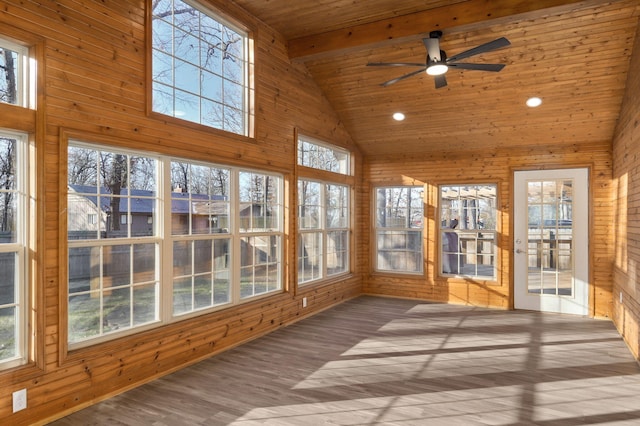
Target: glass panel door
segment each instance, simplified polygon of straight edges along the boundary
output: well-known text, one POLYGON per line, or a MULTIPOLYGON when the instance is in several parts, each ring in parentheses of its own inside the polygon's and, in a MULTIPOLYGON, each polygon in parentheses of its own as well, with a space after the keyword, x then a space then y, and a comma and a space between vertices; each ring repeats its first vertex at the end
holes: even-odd
POLYGON ((564 169, 560 170, 542 170, 515 172, 514 177, 514 304, 516 308, 587 315, 588 308, 588 169, 564 169))

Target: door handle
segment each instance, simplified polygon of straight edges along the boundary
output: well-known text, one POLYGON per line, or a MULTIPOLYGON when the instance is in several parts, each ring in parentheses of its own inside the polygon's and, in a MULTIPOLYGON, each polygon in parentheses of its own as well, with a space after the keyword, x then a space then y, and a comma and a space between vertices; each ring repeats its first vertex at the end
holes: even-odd
POLYGON ((515 251, 517 254, 524 253, 524 251, 518 248, 518 249, 515 250, 515 251))

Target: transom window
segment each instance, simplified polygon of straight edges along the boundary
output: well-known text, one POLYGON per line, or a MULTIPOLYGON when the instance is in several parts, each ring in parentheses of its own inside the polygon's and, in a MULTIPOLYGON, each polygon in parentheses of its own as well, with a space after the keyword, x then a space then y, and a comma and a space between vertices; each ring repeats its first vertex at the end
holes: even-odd
POLYGON ((106 339, 140 328, 168 322, 188 314, 194 314, 282 290, 282 178, 276 175, 163 157, 124 152, 74 141, 68 147, 68 193, 67 197, 68 231, 68 342, 73 344, 106 339))
POLYGON ((398 186, 377 188, 375 193, 376 217, 376 270, 383 271, 405 273, 423 273, 423 243, 422 239, 423 219, 423 187, 398 186))
POLYGON ((153 93, 152 110, 156 112, 245 136, 249 135, 250 88, 249 77, 250 40, 247 32, 230 23, 220 16, 194 1, 163 0, 153 2, 152 17, 152 75, 153 93))
POLYGON ((495 279, 496 225, 497 186, 493 184, 485 185, 444 185, 440 187, 441 268, 440 272, 445 275, 452 275, 495 279))
POLYGON ((29 90, 35 83, 30 66, 29 51, 27 47, 12 42, 0 37, 0 102, 25 107, 34 107, 30 94, 36 90, 29 90))
POLYGON ((27 313, 26 233, 28 216, 26 194, 27 167, 26 162, 26 136, 0 130, 0 369, 16 366, 26 361, 27 313))
POLYGON ((307 167, 343 174, 350 174, 350 157, 349 152, 343 149, 316 141, 301 135, 298 140, 298 164, 307 167))

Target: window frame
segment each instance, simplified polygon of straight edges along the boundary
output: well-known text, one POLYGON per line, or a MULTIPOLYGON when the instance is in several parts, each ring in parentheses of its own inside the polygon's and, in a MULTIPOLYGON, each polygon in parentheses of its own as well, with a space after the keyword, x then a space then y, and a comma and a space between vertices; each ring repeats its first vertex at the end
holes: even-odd
MULTIPOLYGON (((0 244, 0 253, 15 253, 14 292, 14 298, 13 303, 4 304, 3 308, 13 308, 17 311, 14 315, 15 320, 14 329, 14 345, 15 355, 4 360, 0 360, 0 371, 26 364, 28 360, 29 336, 29 308, 28 303, 30 296, 30 279, 28 263, 29 252, 28 248, 30 236, 29 220, 31 216, 28 193, 30 187, 29 160, 29 140, 27 134, 8 130, 0 129, 0 136, 7 139, 14 139, 16 143, 15 175, 16 185, 12 192, 16 195, 15 242, 0 244)), ((3 188, 2 192, 7 192, 3 188)))
MULTIPOLYGON (((438 271, 439 276, 450 278, 469 278, 490 281, 498 281, 498 239, 499 211, 498 207, 499 197, 499 183, 476 183, 464 182, 460 183, 439 184, 437 189, 438 203, 438 250, 439 254, 438 271), (466 187, 472 187, 476 188, 485 187, 493 187, 495 194, 493 210, 491 217, 494 222, 493 229, 484 230, 484 228, 466 229, 458 228, 463 208, 461 204, 456 215, 444 215, 445 208, 442 195, 443 188, 451 188, 453 187, 459 188, 466 187), (461 248, 462 237, 467 237, 475 234, 476 251, 475 256, 491 256, 492 275, 477 275, 478 264, 476 261, 475 268, 476 274, 460 273, 460 259, 468 253, 461 248), (490 253, 477 253, 477 247, 478 241, 482 240, 484 245, 483 229, 485 234, 489 233, 493 234, 490 253), (445 271, 445 262, 455 258, 457 271, 445 271), (445 250, 445 245, 449 245, 449 241, 453 241, 458 250, 445 250), (453 218, 457 220, 456 229, 452 229, 450 222, 453 218), (455 238, 449 237, 455 234, 455 238)), ((478 220, 480 212, 480 207, 476 207, 478 217, 474 220, 478 220)), ((464 239, 471 240, 469 237, 464 239)))
MULTIPOLYGON (((173 79, 171 84, 165 84, 157 80, 154 76, 154 54, 157 50, 154 41, 154 25, 156 18, 150 1, 147 2, 148 8, 147 18, 148 34, 150 41, 147 58, 149 64, 148 75, 147 109, 150 116, 155 116, 163 120, 169 120, 178 122, 182 125, 202 127, 215 132, 223 132, 229 136, 244 138, 253 138, 255 134, 255 87, 254 68, 255 54, 254 31, 250 27, 210 4, 194 0, 183 0, 182 2, 188 5, 201 14, 241 36, 244 55, 242 59, 242 81, 240 85, 242 89, 242 107, 238 110, 242 120, 242 129, 238 131, 231 129, 223 124, 219 126, 203 123, 199 105, 198 110, 199 117, 197 121, 181 118, 178 111, 175 107, 171 108, 172 113, 167 113, 157 110, 154 106, 156 84, 160 84, 166 89, 171 89, 171 104, 175 105, 175 91, 178 87, 173 79)), ((231 104, 223 101, 224 95, 220 97, 205 97, 220 106, 223 110, 227 108, 234 108, 231 104)), ((198 99, 198 104, 202 104, 203 96, 203 89, 200 85, 198 93, 192 92, 198 99)), ((173 62, 176 58, 182 60, 180 56, 174 56, 173 47, 170 56, 173 62)), ((171 75, 175 74, 175 65, 170 65, 171 75)), ((162 20, 173 28, 177 28, 174 23, 162 20)), ((220 71, 220 78, 225 81, 224 72, 220 71)), ((205 68, 197 65, 198 71, 202 72, 205 68)), ((222 115, 222 120, 224 123, 226 115, 222 115)), ((188 35, 194 35, 191 31, 188 35)))
POLYGON ((298 286, 305 286, 313 283, 336 278, 342 275, 348 275, 351 269, 349 252, 351 227, 351 202, 350 197, 351 189, 349 185, 340 183, 303 177, 299 177, 297 183, 297 242, 296 258, 297 272, 297 282, 298 286), (303 235, 315 235, 320 237, 320 248, 318 256, 320 260, 319 276, 307 280, 301 281, 300 266, 300 261, 305 258, 299 252, 303 245, 302 239, 303 235), (311 183, 319 185, 318 225, 315 227, 301 227, 302 217, 300 213, 303 206, 300 197, 300 184, 303 182, 311 183), (346 241, 347 247, 341 251, 346 252, 345 258, 346 264, 343 270, 335 273, 329 273, 329 268, 328 264, 329 260, 328 244, 329 236, 332 232, 346 233, 346 241), (347 200, 343 200, 346 205, 341 207, 346 209, 346 226, 338 227, 333 227, 329 226, 329 210, 328 206, 330 194, 329 186, 335 186, 343 188, 347 200))
MULTIPOLYGON (((113 340, 126 335, 133 335, 152 328, 205 314, 283 292, 285 271, 284 236, 284 177, 280 174, 268 171, 248 169, 180 158, 122 148, 98 142, 87 142, 87 137, 70 137, 67 144, 67 153, 71 147, 88 148, 98 152, 105 151, 130 155, 148 157, 155 160, 157 172, 156 185, 157 212, 152 224, 154 231, 153 235, 133 237, 132 231, 127 238, 96 238, 73 243, 67 236, 66 258, 69 263, 69 250, 75 247, 92 246, 98 241, 104 241, 104 245, 116 245, 154 242, 156 246, 155 265, 157 285, 156 302, 156 316, 153 321, 139 325, 133 325, 124 329, 100 334, 77 340, 71 341, 69 331, 65 343, 68 350, 74 350, 113 340), (219 168, 230 171, 229 194, 229 218, 230 230, 226 233, 197 233, 181 234, 172 232, 172 203, 171 166, 174 162, 180 162, 192 165, 219 168), (231 241, 229 268, 229 289, 231 296, 228 302, 197 308, 193 305, 189 310, 178 312, 174 311, 174 259, 173 250, 175 241, 217 240, 228 237, 231 241), (277 191, 276 213, 275 228, 240 231, 239 215, 241 202, 239 192, 240 188, 239 175, 245 172, 277 178, 272 187, 277 191), (275 287, 269 287, 267 291, 252 294, 246 297, 241 297, 241 240, 246 237, 266 237, 276 237, 278 242, 273 251, 278 267, 275 287)), ((69 328, 69 275, 67 270, 66 313, 64 322, 69 328)), ((129 211, 127 227, 131 229, 135 221, 129 211)), ((67 235, 69 235, 69 224, 67 223, 67 235)), ((187 217, 187 224, 192 220, 187 217)))
POLYGON ((342 278, 349 275, 352 271, 353 260, 350 248, 353 246, 353 207, 352 203, 354 182, 353 173, 353 159, 352 154, 348 149, 304 135, 296 129, 294 133, 294 139, 296 143, 296 164, 295 199, 296 235, 294 244, 295 262, 295 281, 298 288, 342 278), (301 181, 311 182, 320 186, 318 227, 310 229, 301 227, 299 186, 301 181), (301 257, 299 252, 302 246, 302 235, 317 234, 320 239, 320 252, 321 262, 320 275, 304 281, 300 281, 300 263, 301 257), (328 193, 327 188, 332 185, 345 188, 346 202, 346 227, 328 227, 328 193), (344 259, 346 263, 343 271, 329 274, 328 269, 329 254, 328 249, 328 235, 332 232, 338 232, 347 233, 344 237, 347 247, 341 251, 346 253, 344 259), (300 153, 304 144, 314 145, 322 150, 326 150, 323 155, 333 155, 338 165, 338 170, 316 164, 308 164, 300 153))
MULTIPOLYGON (((101 225, 108 226, 108 215, 103 219, 98 217, 96 228, 87 230, 95 233, 93 238, 68 239, 70 224, 68 218, 76 209, 69 205, 70 199, 91 196, 91 192, 74 191, 74 198, 70 197, 70 192, 67 188, 65 200, 67 207, 65 260, 67 265, 66 272, 65 311, 66 343, 70 349, 80 348, 151 328, 162 323, 161 304, 162 285, 159 266, 162 258, 162 230, 157 227, 153 227, 150 235, 134 235, 130 213, 133 202, 141 197, 153 200, 157 210, 162 203, 162 194, 160 178, 162 171, 161 157, 154 154, 92 142, 87 142, 85 138, 72 138, 67 142, 65 161, 68 170, 70 148, 86 149, 98 153, 103 152, 130 157, 154 159, 155 163, 155 192, 148 196, 136 196, 130 186, 122 188, 127 192, 116 195, 108 192, 102 193, 102 183, 96 179, 96 202, 101 198, 123 199, 129 208, 126 212, 119 212, 118 217, 111 217, 111 221, 115 221, 126 228, 126 236, 102 236, 101 225), (155 287, 155 295, 154 318, 141 324, 135 325, 131 305, 130 310, 129 326, 119 329, 103 332, 104 322, 99 325, 99 333, 70 342, 70 298, 97 293, 99 297, 99 318, 104 320, 103 297, 119 290, 130 289, 129 302, 133 304, 135 290, 147 286, 152 282, 155 287), (147 245, 154 245, 154 259, 153 278, 144 282, 130 282, 125 285, 117 284, 104 288, 103 268, 108 268, 112 264, 103 262, 104 253, 114 249, 110 256, 117 256, 116 248, 130 246, 128 274, 135 275, 134 263, 136 246, 147 245), (99 254, 100 274, 94 277, 99 284, 97 290, 90 287, 88 291, 69 292, 70 272, 69 262, 71 249, 88 250, 97 249, 99 254), (122 223, 123 216, 127 218, 126 223, 122 223)), ((69 172, 65 177, 65 187, 69 187, 69 172)), ((101 213, 100 207, 96 206, 97 213, 101 213)), ((107 282, 112 277, 107 275, 107 282)), ((101 161, 96 157, 96 162, 101 161)))
MULTIPOLYGON (((386 185, 373 187, 373 216, 373 232, 374 244, 372 244, 374 258, 372 262, 374 271, 377 273, 410 275, 417 276, 424 276, 425 272, 424 263, 425 248, 424 245, 424 231, 425 213, 424 204, 425 190, 423 185, 386 185), (400 190, 409 189, 409 195, 412 190, 416 190, 421 194, 417 197, 421 200, 420 207, 421 226, 417 227, 410 227, 410 217, 405 218, 405 226, 383 226, 379 225, 379 217, 378 198, 379 190, 393 190, 391 189, 400 190), (416 264, 420 268, 412 270, 407 268, 385 268, 381 267, 379 262, 380 258, 379 236, 383 233, 393 232, 406 235, 419 233, 418 237, 420 252, 413 251, 417 257, 416 264)), ((404 250, 406 254, 412 251, 404 250)), ((409 204, 414 199, 409 199, 409 204)))
POLYGON ((298 135, 296 139, 297 141, 296 151, 297 165, 340 175, 353 176, 352 158, 351 154, 347 149, 333 145, 329 143, 321 141, 317 139, 302 135, 298 135), (312 145, 317 147, 321 150, 327 150, 324 152, 332 152, 338 163, 339 169, 338 171, 325 167, 320 167, 313 165, 305 164, 304 155, 301 151, 301 147, 305 144, 312 145), (342 161, 338 159, 338 155, 342 155, 346 158, 342 161), (340 170, 341 163, 344 163, 344 170, 340 170))
POLYGON ((5 37, 0 36, 0 47, 9 49, 18 55, 16 78, 16 104, 6 102, 2 102, 3 104, 12 105, 19 107, 31 109, 35 109, 36 78, 35 71, 35 62, 32 57, 30 47, 13 41, 5 37))

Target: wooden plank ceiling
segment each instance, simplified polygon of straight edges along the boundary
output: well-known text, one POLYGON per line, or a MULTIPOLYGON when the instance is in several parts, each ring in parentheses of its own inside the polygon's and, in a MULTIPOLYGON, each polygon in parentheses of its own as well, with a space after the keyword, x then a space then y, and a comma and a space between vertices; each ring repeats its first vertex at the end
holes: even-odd
POLYGON ((639 0, 595 1, 541 0, 534 1, 494 0, 366 0, 235 0, 238 4, 282 34, 289 42, 289 53, 292 59, 304 63, 365 155, 374 156, 412 155, 446 150, 487 150, 499 148, 564 144, 573 145, 611 140, 624 94, 628 67, 640 13, 639 0), (380 83, 414 70, 402 67, 366 67, 367 62, 425 62, 426 52, 421 39, 436 29, 442 30, 441 48, 450 56, 502 36, 509 38, 511 46, 470 58, 464 62, 503 63, 507 65, 500 73, 448 70, 446 88, 435 89, 433 77, 422 73, 387 87, 381 87, 380 83), (531 96, 541 97, 544 103, 538 108, 528 108, 524 101, 531 96), (393 121, 392 114, 397 111, 404 113, 407 118, 401 122, 393 121))

